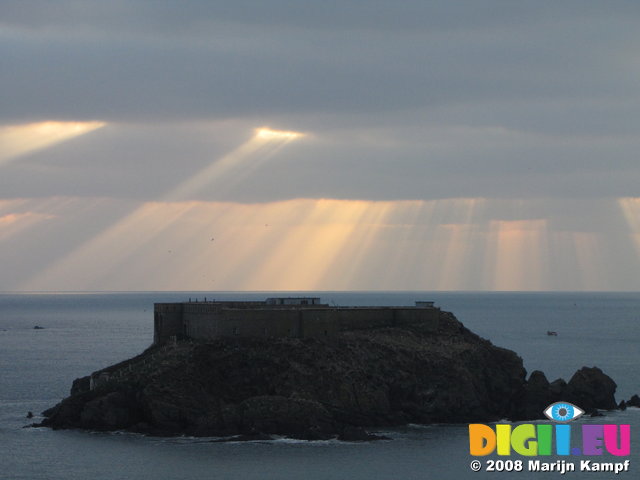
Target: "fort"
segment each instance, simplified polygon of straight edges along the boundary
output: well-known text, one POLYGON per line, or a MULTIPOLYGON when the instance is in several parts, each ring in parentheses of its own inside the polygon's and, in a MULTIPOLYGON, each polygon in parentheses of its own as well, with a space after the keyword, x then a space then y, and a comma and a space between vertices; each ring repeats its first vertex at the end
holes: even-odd
POLYGON ((339 307, 321 303, 319 297, 275 297, 260 301, 193 301, 177 303, 154 303, 154 345, 161 345, 178 339, 209 340, 222 337, 273 337, 316 338, 333 337, 345 331, 401 326, 419 324, 431 331, 437 330, 440 309, 434 306, 433 302, 417 301, 415 306, 381 307, 377 306, 359 307, 339 307))
POLYGON ((579 405, 586 411, 615 408, 616 383, 597 368, 582 368, 567 382, 561 379, 549 384, 543 372, 535 371, 527 382, 522 360, 516 353, 496 346, 469 331, 452 314, 435 307, 432 302, 416 302, 415 306, 381 307, 342 307, 326 305, 315 297, 284 297, 255 301, 195 301, 155 304, 155 344, 139 355, 74 380, 69 397, 42 414, 46 417, 38 426, 109 431, 120 430, 162 436, 179 435, 263 440, 277 435, 309 440, 368 440, 372 438, 363 427, 387 427, 412 423, 490 423, 506 417, 515 421, 537 419, 550 403, 561 400, 579 405))

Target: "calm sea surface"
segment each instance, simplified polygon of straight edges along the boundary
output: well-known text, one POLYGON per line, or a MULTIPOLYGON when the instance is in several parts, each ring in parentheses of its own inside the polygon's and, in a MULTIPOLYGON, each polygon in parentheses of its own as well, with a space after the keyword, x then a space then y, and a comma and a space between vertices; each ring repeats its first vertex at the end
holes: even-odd
MULTIPOLYGON (((31 422, 24 417, 29 410, 37 414, 67 396, 73 379, 140 353, 152 342, 153 303, 199 299, 260 299, 284 293, 162 293, 0 294, 0 479, 243 479, 407 479, 510 478, 555 477, 559 473, 471 473, 466 425, 440 426, 414 426, 383 432, 394 440, 368 443, 307 442, 284 439, 269 442, 213 443, 205 439, 179 438, 154 438, 125 434, 106 434, 21 428, 31 422)), ((453 312, 467 327, 499 346, 514 349, 523 359, 527 370, 543 369, 550 381, 561 376, 567 380, 581 366, 599 366, 618 383, 617 400, 627 399, 634 393, 640 393, 640 293, 533 293, 309 292, 327 302, 342 305, 412 305, 415 300, 434 300, 439 307, 453 312), (547 329, 559 332, 557 337, 546 336, 547 329)), ((631 460, 631 471, 619 475, 626 479, 640 478, 640 409, 609 413, 606 418, 583 418, 574 423, 631 423, 631 458, 602 457, 602 461, 631 460)), ((569 478, 614 478, 612 473, 567 472, 569 478)), ((579 465, 579 457, 563 458, 579 465)), ((549 462, 557 457, 535 457, 549 462)))

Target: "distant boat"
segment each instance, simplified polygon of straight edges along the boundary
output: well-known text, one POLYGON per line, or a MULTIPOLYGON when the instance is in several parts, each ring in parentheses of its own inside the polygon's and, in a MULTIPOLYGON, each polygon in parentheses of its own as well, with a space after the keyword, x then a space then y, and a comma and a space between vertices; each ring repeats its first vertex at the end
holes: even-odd
POLYGON ((558 333, 555 331, 547 331, 547 335, 550 336, 558 336, 558 333))

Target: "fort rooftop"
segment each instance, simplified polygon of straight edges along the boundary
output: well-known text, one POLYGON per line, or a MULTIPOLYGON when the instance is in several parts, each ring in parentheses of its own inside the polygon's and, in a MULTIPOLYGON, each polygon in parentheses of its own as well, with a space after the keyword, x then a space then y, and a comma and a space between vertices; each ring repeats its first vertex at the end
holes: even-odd
POLYGON ((437 328, 440 309, 434 307, 433 302, 417 301, 415 306, 392 306, 339 307, 321 303, 321 299, 317 297, 272 297, 262 301, 193 301, 177 303, 155 303, 154 308, 154 344, 159 345, 177 339, 209 340, 221 337, 274 337, 315 338, 332 337, 344 331, 380 328, 417 324, 425 325, 434 330, 437 328))

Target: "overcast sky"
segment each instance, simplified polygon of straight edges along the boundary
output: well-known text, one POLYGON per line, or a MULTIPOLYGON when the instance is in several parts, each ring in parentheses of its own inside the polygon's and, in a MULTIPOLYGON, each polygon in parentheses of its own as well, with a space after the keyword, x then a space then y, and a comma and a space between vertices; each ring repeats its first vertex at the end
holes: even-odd
POLYGON ((0 5, 0 256, 0 290, 289 289, 640 290, 640 53, 640 4, 635 1, 378 1, 282 1, 4 0, 0 5), (295 137, 258 137, 259 127, 301 133, 295 137))

